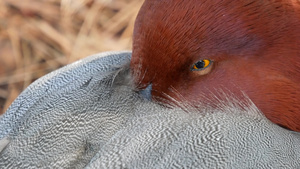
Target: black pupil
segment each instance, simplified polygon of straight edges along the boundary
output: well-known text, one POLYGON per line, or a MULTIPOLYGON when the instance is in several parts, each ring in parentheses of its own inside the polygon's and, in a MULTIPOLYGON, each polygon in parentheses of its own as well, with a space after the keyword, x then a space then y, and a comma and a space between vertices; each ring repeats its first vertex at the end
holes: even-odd
POLYGON ((204 68, 205 64, 205 62, 203 61, 199 61, 194 65, 199 69, 204 68))

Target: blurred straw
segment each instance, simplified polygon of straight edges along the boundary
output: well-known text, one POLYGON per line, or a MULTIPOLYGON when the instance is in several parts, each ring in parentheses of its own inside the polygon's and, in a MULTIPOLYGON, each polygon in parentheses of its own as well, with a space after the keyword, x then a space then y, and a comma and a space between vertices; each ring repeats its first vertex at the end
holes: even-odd
POLYGON ((4 112, 16 97, 30 84, 38 78, 69 63, 95 53, 112 50, 127 50, 131 49, 132 34, 135 17, 144 0, 21 0, 1 0, 0 3, 0 114, 4 112))

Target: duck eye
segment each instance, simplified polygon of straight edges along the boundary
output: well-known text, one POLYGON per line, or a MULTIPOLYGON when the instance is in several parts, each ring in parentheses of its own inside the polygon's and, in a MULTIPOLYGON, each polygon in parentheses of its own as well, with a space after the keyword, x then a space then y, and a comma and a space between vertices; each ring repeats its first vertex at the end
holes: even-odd
POLYGON ((206 68, 211 65, 212 61, 207 59, 202 59, 204 60, 201 60, 197 62, 193 65, 192 70, 202 70, 206 68))

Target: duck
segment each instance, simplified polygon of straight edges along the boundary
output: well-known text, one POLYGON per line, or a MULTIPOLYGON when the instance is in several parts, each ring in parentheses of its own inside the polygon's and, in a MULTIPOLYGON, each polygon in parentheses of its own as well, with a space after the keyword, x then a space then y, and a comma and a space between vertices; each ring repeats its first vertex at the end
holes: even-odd
POLYGON ((300 132, 300 4, 298 0, 261 1, 251 0, 217 0, 213 1, 205 0, 201 1, 193 0, 163 0, 157 1, 145 0, 137 17, 134 29, 132 57, 130 65, 135 81, 136 88, 142 90, 151 87, 151 98, 163 105, 173 107, 181 103, 192 105, 197 108, 199 104, 204 103, 209 106, 217 107, 220 102, 230 95, 243 102, 247 100, 244 96, 248 97, 269 120, 278 125, 287 129, 300 132))
MULTIPOLYGON (((133 52, 128 51, 99 53, 75 62, 48 74, 37 80, 22 92, 0 119, 0 168, 84 168, 88 169, 101 168, 300 168, 300 132, 286 129, 269 120, 253 95, 247 90, 252 82, 248 85, 230 84, 221 84, 219 90, 209 75, 213 74, 217 77, 231 73, 236 75, 230 78, 240 76, 243 69, 233 72, 221 69, 224 73, 218 74, 218 65, 230 64, 235 65, 239 60, 231 64, 232 60, 222 62, 214 58, 207 57, 191 65, 190 69, 196 76, 182 74, 187 78, 183 87, 163 85, 174 92, 162 91, 159 74, 147 74, 153 72, 153 68, 162 73, 162 77, 172 82, 173 77, 177 83, 181 80, 175 70, 185 72, 177 65, 186 60, 173 60, 169 58, 168 62, 163 58, 155 61, 165 66, 166 70, 158 69, 157 65, 148 64, 143 60, 147 58, 141 53, 137 53, 138 49, 154 56, 165 54, 162 49, 145 48, 145 44, 155 47, 159 47, 154 41, 150 44, 139 37, 138 29, 142 28, 141 15, 154 25, 155 16, 144 14, 139 14, 136 26, 133 52), (200 77, 212 86, 202 86, 204 91, 210 91, 209 95, 205 92, 200 96, 194 88, 199 89, 200 77), (194 98, 194 103, 183 90, 184 86, 194 98), (173 69, 171 78, 163 74, 173 69), (136 43, 139 38, 143 43, 136 43), (211 102, 213 98, 218 102, 211 102)), ((141 11, 148 10, 156 12, 155 8, 169 7, 172 1, 150 1, 146 0, 141 11)), ((173 51, 175 45, 182 45, 175 39, 167 39, 171 32, 154 34, 165 39, 168 45, 160 41, 160 45, 168 51, 173 51)), ((190 9, 186 9, 188 1, 175 3, 185 10, 178 13, 186 13, 188 18, 198 16, 189 14, 190 9)), ((160 11, 166 14, 160 23, 173 24, 165 21, 169 16, 177 21, 176 16, 160 11)), ((152 39, 148 31, 143 30, 142 36, 152 39)), ((279 53, 290 52, 289 48, 280 48, 279 53)), ((284 6, 284 10, 289 10, 297 3, 284 6)), ((151 31, 164 30, 164 27, 159 26, 151 31)), ((250 42, 249 46, 258 47, 250 42)), ((242 45, 241 54, 245 54, 242 45)), ((272 48, 265 50, 272 53, 272 48)), ((245 36, 241 36, 239 40, 243 40, 245 36)), ((185 43, 191 43, 187 38, 185 43)), ((188 33, 184 36, 192 37, 188 33)), ((215 35, 219 34, 216 29, 215 35)))
POLYGON ((231 96, 227 96, 227 100, 217 107, 209 106, 203 104, 196 108, 191 105, 182 105, 171 109, 149 99, 150 88, 137 91, 130 67, 131 52, 127 51, 119 52, 115 51, 96 54, 75 62, 46 75, 34 82, 20 94, 0 119, 0 168, 83 168, 87 169, 106 168, 243 168, 300 168, 300 133, 282 128, 267 119, 249 98, 243 103, 231 96))

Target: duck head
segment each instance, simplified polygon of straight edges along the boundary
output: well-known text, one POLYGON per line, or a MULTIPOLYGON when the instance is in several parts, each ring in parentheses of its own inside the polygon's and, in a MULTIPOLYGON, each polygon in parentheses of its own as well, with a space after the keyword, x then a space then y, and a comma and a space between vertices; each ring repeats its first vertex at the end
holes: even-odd
POLYGON ((131 64, 131 70, 135 80, 136 88, 143 89, 152 84, 151 97, 164 105, 169 101, 181 102, 186 101, 195 106, 200 103, 212 105, 216 104, 220 90, 239 99, 243 99, 243 94, 247 95, 265 115, 271 121, 291 130, 300 131, 300 3, 296 0, 261 1, 253 0, 213 0, 146 0, 141 8, 136 20, 133 39, 133 50, 131 64))

